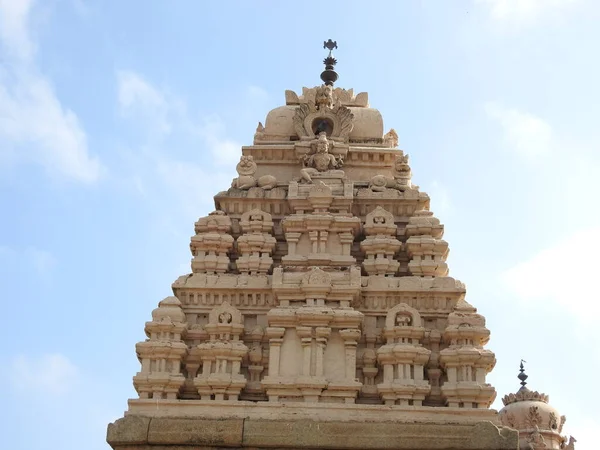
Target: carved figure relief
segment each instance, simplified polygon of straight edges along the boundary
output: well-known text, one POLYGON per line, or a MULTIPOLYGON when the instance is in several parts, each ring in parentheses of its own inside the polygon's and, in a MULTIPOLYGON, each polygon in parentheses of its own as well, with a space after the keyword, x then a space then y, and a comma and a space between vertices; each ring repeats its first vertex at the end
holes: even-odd
POLYGON ((394 129, 390 129, 390 131, 384 135, 384 143, 387 147, 392 148, 396 148, 398 145, 398 135, 394 129))
POLYGON ((311 147, 311 152, 308 154, 303 156, 301 160, 304 168, 300 170, 301 176, 301 181, 308 183, 314 182, 310 176, 320 172, 324 172, 341 168, 343 165, 343 157, 340 155, 333 155, 329 153, 330 142, 328 140, 325 132, 321 132, 311 147))
MULTIPOLYGON (((257 165, 254 161, 253 156, 249 155, 243 155, 236 167, 239 176, 237 178, 233 179, 231 187, 242 190, 248 190, 257 186, 263 189, 268 190, 277 186, 276 178, 272 175, 263 175, 257 179, 254 175, 257 169, 257 165)), ((259 129, 263 125, 259 123, 259 129)))
POLYGON ((350 109, 340 104, 334 104, 332 89, 330 86, 322 86, 316 89, 314 101, 307 103, 302 103, 297 107, 293 120, 294 127, 297 134, 301 139, 311 139, 320 133, 325 132, 331 139, 347 142, 350 134, 353 128, 353 115, 350 109))

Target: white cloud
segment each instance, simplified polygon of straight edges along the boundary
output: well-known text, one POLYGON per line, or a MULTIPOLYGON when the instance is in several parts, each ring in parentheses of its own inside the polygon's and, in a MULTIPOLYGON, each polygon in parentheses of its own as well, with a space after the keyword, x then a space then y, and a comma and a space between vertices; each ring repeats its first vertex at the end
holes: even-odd
POLYGON ((0 36, 3 46, 12 57, 0 77, 0 147, 2 160, 13 164, 24 163, 32 163, 42 165, 50 175, 64 177, 86 183, 92 183, 98 180, 104 170, 98 158, 89 154, 86 135, 75 113, 61 104, 49 80, 38 71, 33 58, 34 46, 28 24, 33 1, 0 0, 0 36))
POLYGON ((20 59, 28 59, 32 57, 34 52, 34 45, 29 36, 28 25, 29 13, 33 4, 33 0, 0 0, 0 37, 4 48, 14 56, 20 59))
POLYGON ((140 75, 131 71, 123 70, 117 72, 118 90, 118 98, 121 114, 127 118, 132 118, 142 121, 148 129, 158 131, 167 135, 172 129, 168 116, 173 105, 173 99, 169 102, 162 93, 148 82, 140 75))
POLYGON ((600 227, 595 227, 578 232, 505 271, 501 276, 506 285, 524 301, 545 304, 549 302, 562 308, 585 323, 591 323, 600 312, 600 302, 598 302, 598 290, 595 282, 597 278, 598 256, 600 252, 600 227))
MULTIPOLYGON (((141 150, 127 152, 136 170, 142 172, 133 177, 137 191, 145 193, 152 187, 153 182, 146 182, 147 177, 152 177, 173 194, 189 214, 197 215, 199 210, 211 208, 216 191, 228 188, 235 173, 235 167, 241 155, 241 145, 233 140, 226 137, 226 130, 222 120, 216 114, 194 119, 188 113, 186 103, 167 89, 157 87, 140 74, 129 70, 117 71, 118 101, 122 117, 139 126, 146 141, 141 146, 141 150), (177 152, 164 150, 171 147, 177 148, 177 152), (185 149, 195 149, 187 153, 185 149)), ((262 96, 265 92, 256 87, 250 87, 248 93, 254 96, 262 96)))
MULTIPOLYGON (((157 131, 164 136, 176 131, 187 135, 191 138, 200 137, 203 145, 207 147, 217 165, 235 165, 239 160, 241 153, 241 144, 225 137, 225 127, 221 119, 215 115, 205 117, 199 121, 192 120, 189 116, 184 102, 166 90, 155 87, 141 75, 135 72, 127 70, 117 71, 118 93, 118 98, 121 114, 126 118, 137 122, 142 125, 148 134, 155 135, 157 131)), ((248 91, 251 97, 262 97, 267 94, 260 88, 251 85, 248 91)))
POLYGON ((222 137, 225 133, 225 127, 219 117, 213 115, 204 119, 204 123, 197 128, 199 135, 203 138, 211 153, 216 164, 226 166, 236 165, 241 155, 241 144, 229 139, 222 137))
POLYGON ((51 354, 45 354, 38 357, 33 357, 21 355, 14 359, 11 366, 11 377, 14 385, 17 389, 30 392, 37 391, 46 395, 64 395, 72 389, 79 380, 79 370, 67 357, 59 353, 53 353, 51 354))
POLYGON ((197 214, 198 210, 201 205, 212 205, 213 201, 213 196, 220 190, 226 189, 230 186, 232 177, 230 172, 213 170, 209 167, 203 167, 194 163, 185 161, 180 161, 164 157, 157 159, 156 166, 157 173, 163 184, 170 188, 180 201, 184 205, 188 208, 190 214, 197 214))
POLYGON ((489 8, 491 17, 495 20, 504 21, 525 22, 534 20, 546 13, 560 11, 566 7, 576 2, 578 0, 476 0, 476 3, 486 4, 489 8))
POLYGON ((530 160, 539 158, 550 153, 553 145, 554 138, 552 129, 550 125, 542 119, 532 114, 512 108, 505 108, 494 102, 490 102, 485 105, 485 110, 489 117, 499 122, 503 129, 506 143, 509 146, 517 153, 523 157, 530 160))

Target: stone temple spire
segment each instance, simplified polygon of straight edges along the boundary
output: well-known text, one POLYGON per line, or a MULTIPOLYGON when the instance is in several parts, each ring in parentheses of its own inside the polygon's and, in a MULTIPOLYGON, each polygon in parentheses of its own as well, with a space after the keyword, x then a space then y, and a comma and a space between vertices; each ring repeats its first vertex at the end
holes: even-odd
POLYGON ((323 48, 329 49, 329 53, 323 62, 325 65, 325 70, 321 73, 320 77, 326 86, 333 86, 334 82, 338 80, 338 74, 335 72, 334 67, 338 61, 332 56, 332 51, 334 48, 337 49, 337 42, 330 39, 328 41, 324 41, 324 45, 323 48))
MULTIPOLYGON (((144 327, 148 338, 135 346, 141 366, 133 381, 139 397, 129 400, 127 414, 109 426, 107 439, 113 450, 258 448, 372 450, 384 449, 527 450, 555 449, 573 450, 561 433, 565 418, 548 403, 548 397, 525 386, 505 397, 502 412, 490 409, 497 392, 485 379, 496 363, 495 354, 485 346, 491 337, 484 318, 465 298, 465 285, 449 275, 444 226, 430 209, 430 197, 413 183, 408 155, 398 147, 398 134, 392 130, 385 134, 382 113, 369 105, 367 93, 332 86, 338 77, 332 52, 338 45, 329 39, 321 85, 285 92, 285 104, 271 110, 257 128, 252 145, 241 148, 236 178, 215 195, 215 211, 196 220, 190 240, 191 267, 172 284, 173 296, 161 301, 144 327)), ((521 364, 521 383, 527 377, 521 364)))

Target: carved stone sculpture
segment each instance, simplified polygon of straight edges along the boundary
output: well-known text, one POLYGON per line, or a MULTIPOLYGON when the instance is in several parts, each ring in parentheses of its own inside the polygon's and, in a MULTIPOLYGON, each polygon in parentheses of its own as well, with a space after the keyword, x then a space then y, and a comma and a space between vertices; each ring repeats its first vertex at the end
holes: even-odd
POLYGON ((383 139, 386 146, 390 148, 396 148, 398 145, 398 135, 394 129, 392 127, 389 132, 385 134, 383 139))
POLYGON ((222 211, 214 211, 207 216, 198 220, 195 225, 195 229, 196 235, 191 238, 190 249, 193 255, 192 264, 192 272, 220 273, 224 273, 228 270, 230 261, 229 257, 229 253, 233 247, 234 239, 229 233, 231 230, 231 219, 222 211))
POLYGON ((360 245, 366 256, 363 262, 363 266, 366 272, 370 275, 392 275, 398 270, 399 262, 394 259, 395 254, 400 250, 401 244, 396 238, 397 227, 394 222, 394 218, 392 214, 378 206, 371 213, 367 214, 364 230, 367 237, 360 245))
POLYGON ((340 104, 334 104, 331 87, 325 85, 316 89, 314 102, 302 103, 297 107, 293 119, 294 128, 297 134, 300 139, 313 139, 321 132, 325 132, 331 139, 347 142, 350 134, 353 128, 353 121, 354 117, 350 109, 340 104))
MULTIPOLYGON (((239 176, 232 181, 232 188, 243 190, 248 190, 256 186, 266 190, 271 189, 277 186, 276 178, 272 175, 264 175, 256 179, 254 175, 257 169, 257 165, 254 161, 252 156, 241 156, 240 161, 236 167, 239 176)), ((262 126, 259 122, 259 128, 262 126)))
POLYGON ((309 154, 303 156, 301 161, 304 167, 300 172, 303 181, 310 183, 314 182, 310 176, 320 172, 324 172, 341 168, 343 165, 343 158, 339 155, 333 155, 329 153, 330 144, 328 140, 325 132, 321 132, 315 141, 309 154))
POLYGON ((387 343, 377 350, 378 361, 383 367, 383 381, 376 386, 385 404, 390 405, 420 405, 431 389, 429 384, 424 377, 424 366, 429 359, 430 351, 421 346, 420 342, 426 332, 421 325, 421 319, 418 311, 404 304, 399 304, 388 312, 385 323, 384 334, 387 343))
POLYGON ((240 254, 237 261, 237 267, 240 272, 252 275, 261 274, 266 274, 273 264, 273 260, 270 256, 276 244, 276 240, 271 234, 273 227, 273 222, 270 214, 262 211, 258 209, 254 209, 243 214, 240 221, 240 226, 244 234, 237 239, 237 247, 240 254))
POLYGON ((210 311, 208 323, 205 328, 210 337, 208 341, 197 346, 202 362, 202 372, 195 378, 194 383, 197 388, 202 400, 236 400, 241 390, 246 384, 246 378, 240 373, 242 360, 248 352, 248 348, 241 339, 244 328, 242 324, 242 317, 240 311, 233 307, 229 303, 225 302, 210 311))
POLYGON ((175 297, 167 297, 159 303, 159 307, 152 312, 152 322, 147 322, 145 329, 148 340, 136 344, 136 351, 141 364, 141 370, 134 378, 134 385, 141 398, 152 399, 174 399, 178 397, 185 380, 181 372, 182 362, 188 350, 184 340, 187 327, 185 315, 181 308, 181 302, 175 297))

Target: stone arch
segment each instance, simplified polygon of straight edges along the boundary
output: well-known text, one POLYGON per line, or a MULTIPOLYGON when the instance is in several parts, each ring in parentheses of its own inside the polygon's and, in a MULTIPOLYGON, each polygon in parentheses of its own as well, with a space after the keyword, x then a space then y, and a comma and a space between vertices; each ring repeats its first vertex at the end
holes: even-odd
POLYGON ((209 315, 209 324, 242 324, 242 315, 240 311, 236 308, 232 306, 227 302, 223 302, 222 304, 212 309, 209 315))
POLYGON ((368 226, 386 225, 389 226, 391 225, 395 227, 394 215, 380 206, 378 206, 366 215, 365 225, 368 226))
POLYGON ((394 307, 389 310, 386 316, 385 327, 390 330, 396 326, 396 319, 398 315, 402 315, 409 316, 411 319, 410 327, 421 327, 422 323, 421 316, 417 310, 404 303, 400 303, 394 307))

